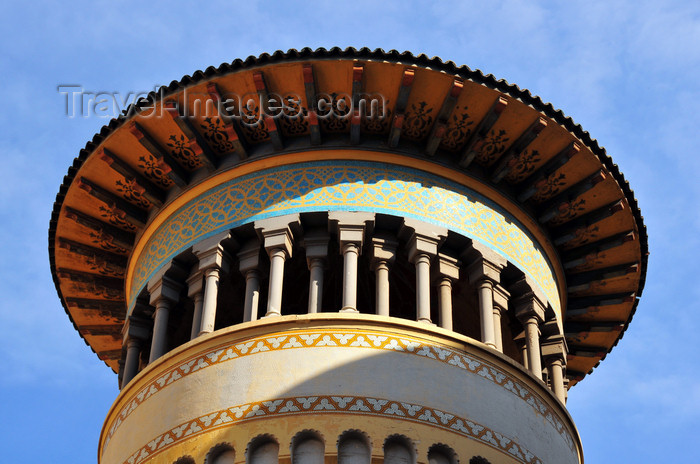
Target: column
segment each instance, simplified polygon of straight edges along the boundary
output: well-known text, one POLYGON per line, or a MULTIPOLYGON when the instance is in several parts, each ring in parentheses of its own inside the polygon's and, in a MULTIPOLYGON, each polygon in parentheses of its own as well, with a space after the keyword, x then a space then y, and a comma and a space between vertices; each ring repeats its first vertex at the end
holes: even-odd
POLYGON ((220 268, 216 267, 212 267, 204 270, 205 289, 203 297, 203 306, 201 316, 200 326, 198 336, 213 332, 215 328, 215 323, 217 306, 219 279, 220 281, 220 268))
POLYGON ((554 394, 562 403, 566 404, 566 393, 564 388, 563 375, 563 368, 564 362, 562 358, 554 359, 547 363, 547 367, 554 394))
POLYGON ((172 307, 179 299, 180 291, 182 287, 176 280, 171 277, 166 276, 163 272, 156 275, 148 284, 148 289, 150 300, 150 304, 155 307, 153 331, 149 361, 151 363, 167 352, 168 344, 167 335, 169 317, 169 313, 172 307))
POLYGON ((127 342, 127 350, 124 371, 121 387, 122 388, 128 384, 138 372, 139 362, 143 341, 137 338, 132 338, 130 337, 127 342))
POLYGON ((524 327, 525 331, 525 343, 528 368, 537 378, 542 379, 541 355, 540 344, 540 331, 539 326, 544 318, 544 306, 540 300, 531 293, 520 297, 515 303, 516 311, 516 317, 520 320, 524 327))
POLYGON ((192 299, 194 304, 194 310, 190 338, 192 340, 198 336, 201 326, 204 292, 204 274, 196 266, 195 269, 187 280, 188 290, 188 297, 192 299))
POLYGON ((438 286, 439 294, 438 292, 439 314, 440 318, 439 323, 439 327, 449 330, 453 330, 452 315, 452 282, 459 279, 459 266, 460 264, 458 260, 444 254, 440 253, 437 262, 438 286))
POLYGON ((199 260, 198 270, 203 273, 205 283, 204 287, 203 300, 199 330, 197 336, 213 332, 215 327, 219 281, 222 273, 228 271, 229 259, 228 254, 224 249, 222 242, 231 240, 230 232, 226 231, 198 242, 193 247, 193 252, 199 260))
POLYGON ((322 308, 324 270, 326 266, 328 251, 329 235, 326 230, 313 230, 305 234, 303 245, 305 249, 307 264, 310 272, 308 310, 309 314, 321 312, 322 308))
POLYGON ((267 311, 265 317, 281 316, 281 309, 284 269, 284 265, 287 258, 291 256, 290 251, 283 248, 274 248, 268 250, 270 262, 270 272, 269 281, 268 302, 267 311))
POLYGON ((432 323, 430 311, 430 260, 431 256, 426 253, 417 253, 412 260, 416 268, 416 302, 417 314, 416 318, 418 322, 432 323))
POLYGON ((494 288, 500 281, 501 270, 507 265, 507 260, 479 242, 473 242, 470 248, 465 251, 465 260, 471 263, 468 267, 469 282, 477 288, 481 334, 481 341, 492 348, 497 349, 497 341, 494 320, 494 288))
POLYGON ((502 316, 508 309, 508 300, 511 294, 504 289, 501 285, 495 285, 493 289, 493 311, 494 331, 496 348, 499 352, 503 353, 502 328, 502 324, 501 320, 502 316))
POLYGON ((396 249, 398 242, 393 238, 387 234, 377 234, 372 238, 371 259, 371 264, 372 268, 375 273, 375 294, 376 306, 375 311, 377 315, 386 316, 390 315, 389 288, 389 268, 395 259, 396 249))
POLYGON ((374 221, 374 214, 361 212, 329 212, 329 222, 334 225, 338 233, 338 239, 340 247, 340 251, 343 256, 344 267, 343 272, 343 283, 342 306, 339 312, 359 312, 357 308, 357 282, 358 260, 363 244, 366 223, 374 221))
POLYGON ((260 259, 261 249, 261 245, 257 238, 246 243, 238 253, 239 265, 239 271, 244 275, 246 284, 245 289, 244 307, 243 322, 254 321, 258 319, 260 290, 260 284, 262 260, 260 259))
POLYGON ((447 236, 447 229, 410 219, 404 219, 404 225, 411 233, 408 243, 408 255, 409 261, 415 265, 416 271, 416 318, 418 322, 431 323, 430 296, 430 260, 437 255, 439 243, 447 236))
POLYGON ((539 331, 539 325, 540 319, 533 315, 531 315, 524 320, 526 336, 526 343, 529 368, 532 373, 541 380, 542 376, 541 357, 539 341, 540 332, 539 331))
POLYGON ((123 388, 137 375, 139 368, 141 352, 144 346, 145 342, 149 338, 151 329, 150 321, 133 316, 129 316, 125 329, 127 350, 125 363, 120 387, 123 388))
POLYGON ((258 320, 260 289, 260 272, 255 269, 250 269, 245 272, 246 290, 244 304, 244 322, 253 321, 258 320))
POLYGON ((258 221, 255 221, 255 228, 263 239, 263 245, 268 254, 270 262, 268 299, 266 317, 273 317, 281 315, 281 311, 284 271, 284 266, 286 259, 292 256, 292 248, 293 238, 290 226, 295 225, 300 228, 299 214, 276 217, 258 221))
MULTIPOLYGON (((564 383, 564 371, 568 349, 567 348, 565 339, 559 332, 543 340, 542 345, 542 356, 545 362, 546 367, 552 390, 556 397, 564 404, 566 403, 566 389, 564 383)), ((547 325, 551 324, 548 321, 547 325)))
POLYGON ((521 354, 523 367, 527 370, 529 370, 529 365, 527 352, 526 335, 525 330, 514 337, 514 341, 517 347, 521 354))
MULTIPOLYGON (((123 384, 124 373, 125 367, 126 361, 125 363, 126 354, 122 353, 121 355, 120 353, 120 359, 118 360, 117 381, 118 388, 121 389, 123 384)), ((123 352, 124 345, 124 341, 122 344, 122 350, 123 352)))

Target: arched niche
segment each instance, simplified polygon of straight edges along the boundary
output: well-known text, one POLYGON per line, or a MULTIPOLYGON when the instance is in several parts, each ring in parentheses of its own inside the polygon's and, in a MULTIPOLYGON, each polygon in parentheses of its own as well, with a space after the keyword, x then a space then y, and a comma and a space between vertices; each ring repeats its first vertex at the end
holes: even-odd
POLYGON ((278 464, 279 448, 279 443, 272 435, 266 434, 264 435, 260 435, 254 438, 249 442, 246 453, 246 460, 247 464, 278 464))
POLYGON ((401 435, 392 435, 385 440, 383 448, 384 454, 384 464, 415 464, 416 460, 416 456, 415 449, 412 442, 408 437, 401 435))
POLYGON ((358 430, 348 430, 339 436, 338 445, 338 464, 369 464, 371 460, 371 450, 369 436, 358 430))
POLYGON ((211 448, 207 454, 205 460, 205 464, 235 464, 235 452, 234 448, 231 444, 227 443, 219 443, 211 448))
POLYGON ((293 437, 291 445, 292 464, 324 464, 325 443, 320 433, 312 430, 304 430, 293 437))

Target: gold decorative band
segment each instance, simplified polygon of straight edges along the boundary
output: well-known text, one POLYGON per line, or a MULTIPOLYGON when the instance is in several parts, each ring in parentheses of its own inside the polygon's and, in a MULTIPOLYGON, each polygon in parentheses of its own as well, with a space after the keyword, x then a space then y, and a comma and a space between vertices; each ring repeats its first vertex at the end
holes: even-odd
POLYGON ((364 397, 323 395, 319 396, 279 398, 235 406, 206 414, 195 419, 182 423, 153 439, 133 453, 123 464, 138 464, 187 439, 220 428, 227 427, 247 421, 283 415, 322 414, 338 413, 385 417, 427 424, 473 439, 504 453, 524 464, 543 464, 540 459, 513 439, 466 418, 426 406, 377 398, 364 397))

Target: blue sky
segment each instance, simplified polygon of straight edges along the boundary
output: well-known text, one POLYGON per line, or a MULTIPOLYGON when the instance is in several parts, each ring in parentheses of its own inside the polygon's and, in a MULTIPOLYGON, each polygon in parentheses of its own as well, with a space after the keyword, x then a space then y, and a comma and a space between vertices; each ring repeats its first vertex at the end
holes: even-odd
POLYGON ((569 409, 581 432, 587 463, 692 462, 700 423, 699 340, 694 316, 700 312, 700 206, 699 118, 696 107, 700 101, 700 3, 663 1, 573 2, 508 1, 447 3, 356 1, 307 4, 300 2, 207 2, 92 2, 6 2, 0 9, 0 95, 4 107, 0 114, 0 295, 0 358, 4 362, 0 382, 0 438, 5 462, 89 463, 95 461, 100 426, 117 392, 115 375, 85 346, 60 306, 50 277, 47 248, 48 223, 55 194, 74 156, 107 120, 96 118, 65 118, 63 97, 55 89, 61 84, 78 84, 87 90, 120 92, 147 91, 200 69, 238 58, 287 48, 347 46, 408 50, 462 63, 515 83, 553 103, 589 131, 618 163, 635 192, 647 224, 651 254, 646 289, 631 328, 614 351, 590 377, 570 391, 569 409))

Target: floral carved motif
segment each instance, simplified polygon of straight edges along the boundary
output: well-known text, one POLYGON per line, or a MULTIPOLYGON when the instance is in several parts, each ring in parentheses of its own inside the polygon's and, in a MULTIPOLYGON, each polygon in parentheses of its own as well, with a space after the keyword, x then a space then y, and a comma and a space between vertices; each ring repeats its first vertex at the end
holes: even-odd
POLYGON ((146 156, 140 156, 138 159, 138 165, 143 171, 145 176, 153 181, 157 184, 166 188, 169 188, 173 183, 167 176, 165 171, 159 166, 157 160, 150 154, 146 156))
POLYGON ((94 232, 90 232, 89 236, 90 236, 92 243, 107 251, 118 254, 127 255, 128 251, 127 249, 114 243, 112 237, 106 234, 102 233, 94 232))
POLYGON ((194 152, 189 146, 189 141, 182 135, 170 135, 167 146, 171 148, 171 152, 174 159, 175 159, 190 170, 194 170, 202 166, 202 163, 194 152))
POLYGON ((458 112, 459 107, 456 107, 450 119, 444 136, 441 141, 441 146, 451 151, 455 151, 462 147, 471 134, 474 122, 470 118, 467 112, 468 107, 464 107, 464 111, 460 113, 458 112))
POLYGON ((343 96, 333 92, 328 96, 324 96, 324 100, 328 101, 331 108, 323 109, 319 109, 319 117, 322 128, 327 132, 345 132, 349 129, 350 119, 350 102, 346 101, 347 96, 343 96))
POLYGON ((566 175, 563 173, 549 175, 546 180, 545 185, 538 190, 533 196, 533 200, 537 202, 541 202, 551 197, 560 191, 561 187, 566 184, 566 175))
POLYGON ((148 209, 151 205, 150 201, 143 196, 143 189, 137 184, 135 180, 129 180, 125 179, 124 181, 120 180, 116 180, 116 190, 122 194, 125 199, 144 209, 148 209))
POLYGON ((308 122, 306 118, 307 112, 306 108, 302 107, 297 100, 290 96, 285 99, 286 101, 283 110, 283 115, 280 119, 282 131, 287 136, 296 136, 305 134, 309 132, 308 122))
POLYGON ((212 148, 220 154, 225 154, 233 151, 234 147, 233 143, 229 138, 228 134, 225 129, 223 122, 218 118, 208 117, 204 119, 204 123, 200 125, 204 131, 203 135, 212 148))
POLYGON ((428 132, 432 125, 433 117, 429 115, 434 110, 431 108, 427 108, 427 103, 423 101, 416 104, 411 104, 411 110, 407 115, 403 125, 402 135, 409 139, 416 140, 424 139, 428 134, 428 132))
POLYGON ((373 116, 368 115, 362 118, 362 129, 368 133, 373 134, 384 134, 388 133, 390 123, 392 116, 392 111, 385 105, 383 115, 377 114, 373 116))
POLYGON ((559 213, 551 222, 551 224, 556 225, 562 224, 572 219, 578 215, 578 214, 586 209, 586 202, 584 198, 580 198, 567 202, 563 203, 559 208, 559 213))
POLYGON ((99 206, 100 216, 108 221, 109 223, 129 232, 136 232, 136 226, 129 222, 125 220, 125 214, 112 206, 99 206))
POLYGON ((505 130, 502 129, 497 131, 491 130, 488 136, 484 140, 476 155, 476 159, 480 164, 489 165, 492 163, 502 155, 506 148, 506 142, 510 141, 505 130))
POLYGON ((537 164, 541 159, 541 154, 536 150, 529 150, 525 149, 519 156, 515 165, 506 177, 508 181, 515 183, 520 182, 530 175, 534 171, 537 164))
POLYGON ((249 109, 247 106, 242 106, 240 113, 241 117, 240 122, 240 126, 245 136, 249 142, 258 143, 269 139, 269 132, 264 119, 260 116, 260 110, 258 106, 249 109))

